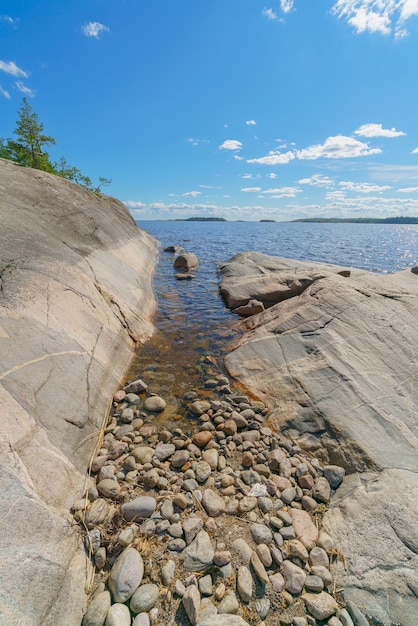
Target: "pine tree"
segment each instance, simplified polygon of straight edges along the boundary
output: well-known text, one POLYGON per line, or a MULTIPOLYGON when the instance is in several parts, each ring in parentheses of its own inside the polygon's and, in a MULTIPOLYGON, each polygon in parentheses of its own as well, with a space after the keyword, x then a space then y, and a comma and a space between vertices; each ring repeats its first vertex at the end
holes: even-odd
POLYGON ((39 120, 38 116, 32 109, 26 98, 23 98, 21 107, 18 113, 18 119, 14 133, 17 137, 17 141, 9 140, 7 146, 11 153, 11 159, 21 164, 37 169, 53 172, 54 168, 49 159, 48 153, 44 150, 44 146, 53 145, 56 143, 53 137, 43 134, 44 126, 39 120))

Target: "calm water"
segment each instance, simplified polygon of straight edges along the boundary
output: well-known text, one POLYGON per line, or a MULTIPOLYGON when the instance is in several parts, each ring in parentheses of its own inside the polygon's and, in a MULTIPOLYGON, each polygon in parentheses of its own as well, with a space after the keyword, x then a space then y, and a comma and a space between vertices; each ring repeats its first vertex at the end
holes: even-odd
POLYGON ((187 389, 201 387, 202 377, 211 372, 201 364, 205 354, 218 359, 221 367, 222 357, 230 342, 239 335, 238 319, 224 305, 219 295, 217 266, 239 252, 254 251, 301 260, 311 260, 361 268, 376 272, 387 273, 418 265, 418 225, 341 224, 234 222, 139 222, 137 224, 161 242, 160 260, 154 278, 154 287, 159 307, 154 323, 157 329, 153 338, 140 349, 129 377, 142 376, 170 401, 166 417, 177 412, 180 398, 187 389), (163 248, 171 245, 179 245, 198 256, 199 266, 192 281, 177 281, 174 277, 173 263, 174 255, 163 252, 163 248))

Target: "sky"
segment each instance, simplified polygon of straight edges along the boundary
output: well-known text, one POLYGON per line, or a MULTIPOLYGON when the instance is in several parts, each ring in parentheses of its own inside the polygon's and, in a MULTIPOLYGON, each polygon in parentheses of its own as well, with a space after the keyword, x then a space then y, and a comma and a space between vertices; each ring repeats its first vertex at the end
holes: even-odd
POLYGON ((318 217, 363 217, 418 216, 418 0, 0 0, 0 137, 12 139, 22 98, 26 97, 56 145, 47 149, 52 161, 63 157, 98 184, 99 176, 112 180, 103 191, 125 202, 136 220, 185 218, 195 216, 255 221, 262 219, 287 220, 318 217))

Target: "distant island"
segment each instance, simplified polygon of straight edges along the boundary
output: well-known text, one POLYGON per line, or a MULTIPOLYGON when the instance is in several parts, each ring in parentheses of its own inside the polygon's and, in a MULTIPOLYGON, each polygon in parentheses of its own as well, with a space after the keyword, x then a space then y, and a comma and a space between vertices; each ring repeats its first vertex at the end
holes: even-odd
POLYGON ((300 219, 292 220, 293 222, 326 223, 356 223, 389 224, 418 224, 418 217, 410 217, 398 216, 400 217, 376 218, 304 218, 300 219))
POLYGON ((275 220, 273 219, 261 219, 258 221, 263 222, 275 222, 275 220))
POLYGON ((218 217, 191 217, 189 218, 177 218, 173 221, 201 221, 208 222, 206 221, 213 222, 224 222, 228 221, 224 218, 218 217))

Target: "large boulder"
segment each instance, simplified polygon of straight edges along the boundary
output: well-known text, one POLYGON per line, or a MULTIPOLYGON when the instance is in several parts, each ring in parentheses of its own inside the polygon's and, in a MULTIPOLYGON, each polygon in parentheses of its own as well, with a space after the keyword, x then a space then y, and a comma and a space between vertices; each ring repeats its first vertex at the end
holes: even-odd
POLYGON ((83 611, 86 563, 79 536, 69 515, 70 506, 85 490, 85 473, 112 396, 131 359, 135 344, 146 339, 152 332, 150 319, 155 306, 150 281, 156 258, 156 241, 137 228, 125 206, 113 198, 100 196, 59 177, 0 160, 0 396, 2 418, 0 424, 0 579, 0 622, 8 625, 47 626, 80 626, 83 611))
POLYGON ((247 331, 226 359, 228 373, 271 407, 277 425, 293 429, 293 434, 304 433, 299 440, 300 446, 314 450, 321 447, 324 463, 342 464, 349 474, 325 518, 325 526, 334 537, 346 560, 347 570, 340 567, 338 584, 345 587, 345 595, 384 623, 400 623, 404 626, 414 626, 418 612, 418 535, 416 529, 418 509, 418 437, 417 412, 418 278, 417 271, 408 269, 391 275, 378 275, 364 271, 341 268, 268 257, 254 253, 244 253, 222 268, 222 290, 227 279, 228 298, 234 302, 242 300, 246 277, 250 285, 248 297, 261 299, 253 288, 255 278, 263 276, 263 284, 286 284, 294 262, 295 274, 309 283, 299 294, 295 293, 244 322, 243 327, 247 331))

